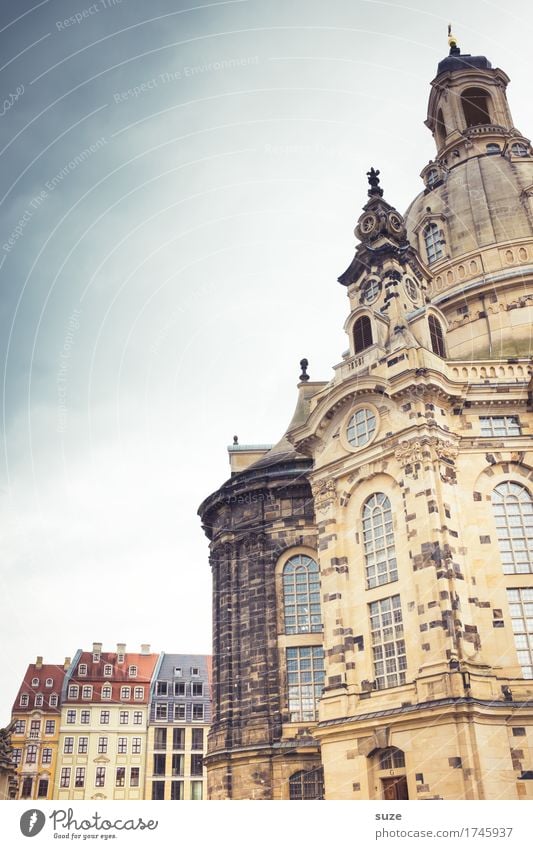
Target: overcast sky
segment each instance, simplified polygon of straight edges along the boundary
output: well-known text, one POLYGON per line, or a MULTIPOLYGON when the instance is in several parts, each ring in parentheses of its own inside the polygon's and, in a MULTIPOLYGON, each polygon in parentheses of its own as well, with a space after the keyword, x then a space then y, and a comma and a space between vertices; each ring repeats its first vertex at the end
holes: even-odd
POLYGON ((430 82, 447 50, 448 18, 464 52, 483 53, 512 77, 509 98, 516 126, 527 136, 532 134, 531 91, 533 10, 520 0, 506 2, 412 0, 408 3, 364 0, 234 0, 204 4, 177 0, 42 0, 3 0, 0 6, 0 343, 2 355, 3 441, 0 472, 1 634, 3 653, 0 723, 5 723, 27 664, 40 653, 49 664, 101 640, 109 651, 121 640, 132 650, 149 641, 155 651, 210 652, 211 608, 208 548, 196 512, 199 503, 229 476, 226 448, 236 433, 242 443, 276 442, 292 416, 301 357, 307 356, 312 379, 327 379, 347 344, 342 327, 348 309, 344 289, 335 281, 354 255, 353 228, 366 197, 366 170, 380 167, 386 199, 402 211, 421 188, 420 170, 434 154, 432 137, 424 125, 430 82))

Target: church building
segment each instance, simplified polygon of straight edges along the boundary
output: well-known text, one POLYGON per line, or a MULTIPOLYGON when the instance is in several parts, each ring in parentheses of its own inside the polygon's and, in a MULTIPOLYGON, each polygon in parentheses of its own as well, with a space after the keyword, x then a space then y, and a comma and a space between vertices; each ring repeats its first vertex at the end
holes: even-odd
POLYGON ((358 242, 353 261, 338 279, 348 297, 345 350, 328 381, 311 380, 303 359, 295 412, 283 437, 273 446, 230 446, 231 477, 198 509, 209 541, 213 584, 213 716, 206 760, 210 799, 533 799, 533 380, 531 376, 531 306, 533 302, 533 152, 529 141, 515 126, 506 97, 507 75, 482 56, 463 54, 450 35, 450 54, 440 62, 431 86, 426 124, 435 139, 435 159, 422 169, 423 188, 403 216, 385 198, 378 171, 370 168, 368 197, 355 229, 358 242))

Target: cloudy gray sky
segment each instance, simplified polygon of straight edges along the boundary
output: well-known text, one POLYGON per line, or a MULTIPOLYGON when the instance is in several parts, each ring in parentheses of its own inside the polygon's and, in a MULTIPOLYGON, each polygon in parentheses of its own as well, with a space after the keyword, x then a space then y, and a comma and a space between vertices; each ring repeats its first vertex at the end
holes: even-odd
POLYGON ((433 155, 433 142, 424 122, 430 80, 447 51, 446 26, 450 18, 463 51, 485 54, 512 77, 509 98, 517 127, 529 136, 533 131, 530 94, 533 11, 520 0, 463 2, 343 0, 235 0, 208 3, 128 0, 4 0, 0 6, 0 343, 2 356, 3 440, 0 471, 1 638, 4 649, 0 721, 5 723, 26 665, 38 654, 53 663, 99 639, 107 649, 124 640, 132 650, 148 641, 156 651, 206 652, 210 650, 210 581, 207 546, 196 512, 199 502, 228 476, 226 447, 235 432, 242 442, 275 442, 291 417, 301 356, 309 357, 311 378, 327 380, 344 347, 345 291, 335 282, 354 254, 353 227, 366 196, 366 169, 379 166, 387 200, 403 210, 420 188, 419 171, 433 155))

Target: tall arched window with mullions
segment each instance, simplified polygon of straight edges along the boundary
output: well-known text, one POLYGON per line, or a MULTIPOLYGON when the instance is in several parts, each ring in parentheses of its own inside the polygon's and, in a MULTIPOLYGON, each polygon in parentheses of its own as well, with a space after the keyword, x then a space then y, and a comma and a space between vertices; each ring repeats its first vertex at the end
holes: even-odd
POLYGON ((443 257, 444 253, 442 235, 437 224, 432 222, 427 225, 423 232, 425 244, 428 264, 432 264, 443 257))
POLYGON ((499 543, 502 566, 504 574, 518 574, 531 573, 533 569, 533 501, 530 491, 524 486, 514 481, 506 481, 496 486, 492 494, 492 505, 499 543))
POLYGON ((304 554, 299 554, 291 557, 286 563, 283 569, 284 629, 286 634, 317 632, 322 631, 322 625, 320 605, 320 577, 318 564, 310 557, 304 554))
POLYGON ((363 538, 366 572, 366 580, 368 589, 397 580, 398 576, 393 529, 393 520, 390 499, 383 493, 375 493, 365 501, 363 508, 363 538))

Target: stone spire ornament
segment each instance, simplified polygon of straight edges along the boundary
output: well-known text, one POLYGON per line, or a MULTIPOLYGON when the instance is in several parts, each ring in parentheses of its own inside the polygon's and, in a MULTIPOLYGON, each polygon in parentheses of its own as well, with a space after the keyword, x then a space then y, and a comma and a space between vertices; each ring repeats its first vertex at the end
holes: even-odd
POLYGON ((305 382, 309 381, 310 377, 307 373, 307 369, 309 364, 307 359, 303 358, 300 362, 300 366, 302 370, 302 372, 299 379, 301 382, 305 382))
POLYGON ((383 197, 383 190, 379 185, 380 181, 379 178, 380 170, 375 170, 372 166, 368 172, 367 171, 367 176, 370 187, 368 191, 368 197, 383 197))

